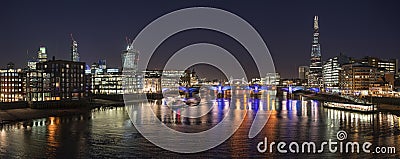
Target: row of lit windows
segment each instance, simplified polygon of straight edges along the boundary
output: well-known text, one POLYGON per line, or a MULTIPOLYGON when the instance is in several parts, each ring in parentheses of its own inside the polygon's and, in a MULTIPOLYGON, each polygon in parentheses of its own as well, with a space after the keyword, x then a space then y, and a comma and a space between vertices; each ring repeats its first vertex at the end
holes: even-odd
POLYGON ((21 79, 15 78, 10 78, 12 79, 6 78, 1 78, 1 81, 7 81, 5 82, 9 81, 13 82, 14 81, 19 81, 20 83, 21 79))
MULTIPOLYGON (((72 65, 72 68, 76 69, 80 69, 78 68, 83 69, 84 68, 83 65, 72 65)), ((66 68, 70 68, 70 65, 68 64, 60 64, 60 65, 63 69, 65 67, 66 68)), ((59 66, 59 64, 58 63, 54 63, 50 66, 52 66, 52 68, 58 68, 59 66)), ((47 64, 44 64, 44 68, 47 68, 47 64)), ((41 68, 40 65, 39 68, 41 68)))
POLYGON ((20 92, 23 90, 19 89, 1 89, 2 92, 20 92))
MULTIPOLYGON (((80 74, 80 77, 83 77, 83 74, 75 73, 69 73, 71 74, 67 73, 68 74, 63 73, 60 75, 64 76, 77 77, 79 77, 80 74)), ((53 77, 53 76, 52 75, 52 77, 53 77)))
POLYGON ((6 76, 11 77, 16 77, 20 75, 17 73, 1 73, 0 76, 5 77, 5 76, 8 77, 6 76))
MULTIPOLYGON (((65 83, 68 82, 66 83, 70 82, 74 82, 73 83, 84 81, 83 77, 82 79, 77 78, 79 79, 72 78, 74 79, 66 78, 67 79, 61 78, 61 82, 65 83)), ((57 81, 58 83, 59 81, 60 80, 55 80, 53 77, 52 81, 53 83, 57 81)))
POLYGON ((107 78, 95 78, 94 81, 122 81, 123 80, 122 77, 111 77, 107 78))
POLYGON ((73 83, 64 83, 60 84, 52 83, 53 86, 57 85, 55 86, 60 87, 58 86, 66 87, 64 86, 69 87, 74 87, 79 86, 83 87, 83 86, 82 82, 81 84, 73 83))
POLYGON ((3 87, 12 86, 12 87, 17 86, 21 86, 21 84, 3 84, 2 82, 1 86, 3 87))
POLYGON ((101 85, 95 88, 102 89, 122 89, 122 86, 110 85, 106 86, 108 85, 101 85))
POLYGON ((378 62, 378 65, 390 65, 394 66, 396 64, 394 63, 388 63, 378 62))
POLYGON ((124 91, 122 90, 97 90, 93 92, 96 94, 123 94, 124 91))

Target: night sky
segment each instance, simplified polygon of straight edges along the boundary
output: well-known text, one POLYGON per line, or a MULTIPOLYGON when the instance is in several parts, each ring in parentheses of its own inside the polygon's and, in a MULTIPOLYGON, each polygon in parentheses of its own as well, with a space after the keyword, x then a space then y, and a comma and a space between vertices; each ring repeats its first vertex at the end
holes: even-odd
MULTIPOLYGON (((26 67, 26 61, 36 56, 39 45, 47 46, 49 59, 54 55, 58 59, 70 59, 70 32, 78 42, 78 50, 81 56, 81 60, 89 64, 105 58, 109 67, 121 67, 121 51, 126 48, 126 37, 133 39, 147 24, 159 17, 172 11, 188 7, 203 6, 219 8, 233 13, 248 21, 259 33, 266 43, 274 60, 277 71, 285 78, 297 77, 297 68, 301 65, 309 65, 313 27, 313 16, 318 14, 320 21, 320 40, 323 59, 335 56, 342 52, 347 55, 353 57, 373 56, 383 58, 400 58, 400 6, 398 1, 293 1, 249 2, 245 1, 239 2, 220 0, 186 0, 176 1, 172 0, 164 1, 70 1, 9 1, 0 1, 0 43, 1 51, 0 66, 5 67, 8 62, 14 62, 18 68, 26 67)), ((205 41, 215 33, 209 32, 204 34, 199 30, 175 36, 194 35, 198 34, 200 36, 190 36, 183 41, 172 37, 159 51, 168 54, 180 45, 196 42, 196 38, 203 38, 199 41, 205 41)), ((154 67, 161 67, 156 60, 154 67)), ((222 42, 228 38, 221 36, 222 42)), ((231 46, 233 51, 235 46, 231 46)))

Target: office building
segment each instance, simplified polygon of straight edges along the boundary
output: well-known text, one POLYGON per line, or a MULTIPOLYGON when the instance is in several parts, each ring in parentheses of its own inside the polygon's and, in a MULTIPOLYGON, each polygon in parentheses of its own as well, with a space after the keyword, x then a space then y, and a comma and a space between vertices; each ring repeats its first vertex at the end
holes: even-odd
MULTIPOLYGON (((25 89, 26 95, 26 100, 29 101, 42 101, 51 100, 49 92, 44 92, 43 85, 43 70, 41 70, 33 69, 35 70, 29 69, 26 72, 26 77, 25 81, 26 85, 25 89), (44 98, 47 97, 46 99, 44 98)), ((46 78, 48 78, 46 73, 46 78)))
POLYGON ((382 97, 387 97, 398 96, 399 94, 395 92, 393 92, 393 89, 389 83, 385 82, 380 82, 376 83, 370 84, 369 91, 369 95, 373 96, 382 97))
POLYGON ((336 56, 332 58, 330 58, 326 61, 325 62, 323 66, 323 79, 325 91, 330 92, 339 92, 339 78, 340 80, 339 74, 342 69, 342 67, 340 67, 344 64, 348 64, 350 62, 350 58, 342 54, 338 55, 340 56, 336 56))
POLYGON ((139 52, 132 47, 134 46, 128 45, 126 49, 126 50, 123 51, 122 56, 122 64, 124 71, 138 71, 138 66, 137 68, 139 52))
POLYGON ((147 70, 145 71, 144 72, 143 89, 144 93, 161 93, 162 91, 161 81, 162 71, 160 70, 147 70))
POLYGON ((71 60, 74 62, 79 62, 80 60, 80 56, 78 50, 78 44, 77 42, 73 37, 71 33, 71 41, 72 39, 71 48, 71 60))
POLYGON ((298 74, 298 78, 303 80, 308 78, 309 71, 309 67, 307 66, 299 66, 298 70, 299 76, 298 74))
POLYGON ((180 78, 184 75, 184 71, 176 70, 164 70, 163 72, 162 70, 161 82, 161 86, 163 90, 174 91, 179 91, 179 82, 180 78))
POLYGON ((45 46, 41 46, 39 47, 38 56, 38 62, 46 62, 47 60, 47 56, 46 47, 45 46))
POLYGON ((188 70, 185 70, 183 75, 180 79, 180 85, 183 86, 192 87, 190 86, 198 85, 199 83, 199 79, 195 71, 193 70, 195 69, 189 70, 191 69, 186 69, 188 70))
POLYGON ((27 66, 29 67, 26 67, 30 70, 36 70, 36 64, 39 62, 35 59, 30 60, 28 61, 28 65, 27 66))
POLYGON ((123 77, 122 72, 118 69, 106 69, 100 73, 96 73, 92 75, 91 84, 92 93, 95 94, 109 94, 107 95, 114 94, 123 94, 123 77))
POLYGON ((125 94, 129 94, 142 93, 143 89, 143 78, 145 75, 140 70, 139 71, 137 66, 138 64, 138 60, 139 52, 133 48, 133 46, 129 44, 129 41, 126 50, 124 50, 121 56, 122 56, 122 61, 123 71, 122 69, 123 77, 123 89, 125 94))
POLYGON ((261 82, 262 85, 279 85, 280 83, 280 74, 278 73, 267 73, 265 77, 261 78, 260 82, 261 82))
POLYGON ((15 69, 13 63, 9 63, 6 69, 4 69, 0 70, 0 102, 13 102, 24 101, 25 99, 24 83, 23 78, 24 80, 24 74, 22 70, 20 69, 15 69))
POLYGON ((98 68, 104 70, 108 69, 107 68, 107 63, 105 59, 102 59, 98 61, 98 68))
POLYGON ((301 79, 297 78, 295 79, 282 79, 281 82, 281 86, 287 87, 290 86, 303 86, 303 87, 307 86, 307 79, 301 79))
MULTIPOLYGON (((138 51, 134 50, 132 46, 128 44, 127 48, 123 52, 121 55, 122 59, 122 70, 114 68, 108 68, 105 59, 100 60, 96 63, 93 63, 86 71, 87 76, 90 76, 90 86, 92 94, 109 94, 107 95, 116 94, 128 94, 143 93, 143 77, 146 72, 141 72, 137 70, 138 55, 138 51)), ((149 88, 148 90, 154 91, 149 88)))
POLYGON ((357 95, 355 96, 362 95, 368 95, 370 85, 379 82, 381 82, 380 76, 377 68, 372 66, 360 63, 355 63, 351 64, 343 64, 342 69, 339 74, 340 74, 340 81, 339 85, 341 90, 343 94, 350 95, 357 95))
POLYGON ((30 95, 28 100, 33 101, 65 100, 79 100, 85 97, 86 93, 85 70, 85 62, 77 62, 61 60, 56 60, 54 59, 49 61, 43 62, 39 62, 37 65, 37 70, 29 72, 28 82, 27 83, 29 88, 27 88, 30 95))
POLYGON ((359 59, 353 59, 352 62, 354 63, 358 62, 359 63, 366 64, 375 67, 379 68, 383 68, 385 72, 389 72, 395 74, 399 73, 398 72, 398 59, 382 59, 374 57, 366 56, 366 57, 359 59))

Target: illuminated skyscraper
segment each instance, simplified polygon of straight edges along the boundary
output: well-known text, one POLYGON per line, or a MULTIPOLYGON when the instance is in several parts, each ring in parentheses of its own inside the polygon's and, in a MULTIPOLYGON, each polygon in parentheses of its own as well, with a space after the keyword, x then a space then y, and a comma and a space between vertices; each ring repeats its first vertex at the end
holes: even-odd
POLYGON ((314 19, 314 29, 312 45, 311 54, 310 65, 309 70, 308 81, 308 85, 311 87, 322 87, 322 71, 321 54, 321 50, 319 40, 319 31, 318 20, 318 16, 315 16, 314 19))
POLYGON ((123 86, 124 94, 139 93, 141 93, 143 86, 143 80, 142 82, 144 75, 138 69, 139 52, 133 48, 133 46, 129 44, 129 41, 126 50, 123 51, 122 56, 122 62, 124 78, 123 79, 123 86))
POLYGON ((124 69, 124 70, 137 71, 138 71, 137 68, 138 56, 139 54, 137 50, 133 49, 134 48, 130 45, 128 45, 126 50, 123 51, 122 56, 122 65, 124 69))
POLYGON ((340 53, 340 55, 332 58, 330 58, 324 62, 323 69, 323 78, 325 90, 327 92, 339 92, 340 78, 340 73, 342 70, 342 65, 350 63, 350 58, 340 53))
POLYGON ((46 48, 45 46, 40 46, 38 53, 38 61, 41 62, 46 62, 47 61, 47 57, 46 48))
POLYGON ((72 33, 71 35, 72 42, 71 47, 71 60, 74 62, 79 62, 80 60, 79 54, 78 51, 77 41, 73 38, 72 33))

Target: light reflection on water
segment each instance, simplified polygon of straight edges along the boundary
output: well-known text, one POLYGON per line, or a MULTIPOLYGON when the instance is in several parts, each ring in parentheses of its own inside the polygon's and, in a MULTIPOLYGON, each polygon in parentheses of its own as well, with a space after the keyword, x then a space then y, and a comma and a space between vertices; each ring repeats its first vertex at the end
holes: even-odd
MULTIPOLYGON (((201 114, 213 107, 210 112, 199 118, 188 118, 186 114, 181 114, 182 110, 178 109, 171 109, 164 105, 153 104, 140 106, 150 106, 163 123, 174 129, 185 132, 196 132, 209 129, 219 123, 226 112, 233 109, 237 111, 248 110, 245 120, 237 132, 227 141, 213 149, 195 154, 177 154, 158 148, 141 136, 133 127, 126 112, 125 108, 97 109, 82 115, 46 118, 0 126, 0 158, 14 157, 19 158, 57 158, 61 157, 98 158, 105 158, 150 157, 154 156, 165 157, 217 157, 221 156, 238 157, 286 157, 287 154, 271 153, 260 154, 256 148, 258 142, 263 141, 264 137, 268 137, 268 142, 292 141, 303 142, 308 141, 321 142, 330 139, 335 140, 337 131, 344 130, 348 133, 348 141, 372 142, 374 146, 395 146, 397 151, 400 151, 399 125, 399 116, 384 112, 373 114, 367 114, 322 108, 318 102, 314 101, 287 100, 273 99, 273 95, 265 94, 259 101, 246 96, 232 100, 218 100, 205 104, 200 105, 201 114), (258 136, 253 139, 248 139, 248 132, 256 111, 273 111, 270 119, 258 136)), ((375 157, 400 157, 396 154, 387 155, 355 154, 326 153, 322 154, 288 154, 294 157, 375 157)), ((235 121, 240 119, 234 117, 235 121)))

